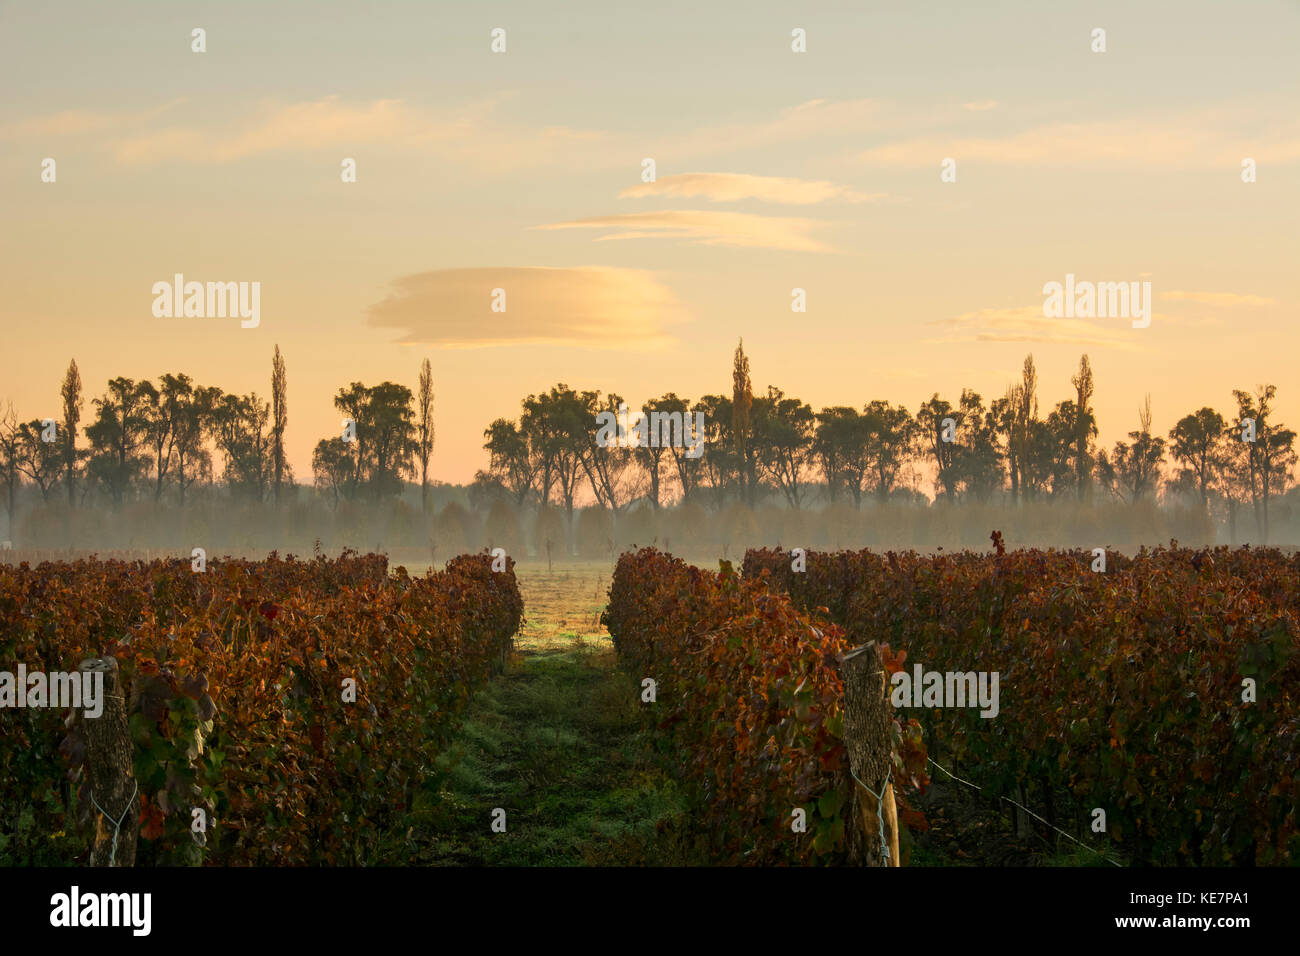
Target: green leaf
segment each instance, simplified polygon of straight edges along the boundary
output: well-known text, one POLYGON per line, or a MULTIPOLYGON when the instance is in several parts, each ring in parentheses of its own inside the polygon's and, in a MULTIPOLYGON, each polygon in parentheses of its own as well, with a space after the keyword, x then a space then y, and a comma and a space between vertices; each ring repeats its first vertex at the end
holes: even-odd
POLYGON ((838 789, 827 792, 819 798, 817 806, 819 815, 826 819, 833 819, 839 811, 843 804, 843 797, 838 789))

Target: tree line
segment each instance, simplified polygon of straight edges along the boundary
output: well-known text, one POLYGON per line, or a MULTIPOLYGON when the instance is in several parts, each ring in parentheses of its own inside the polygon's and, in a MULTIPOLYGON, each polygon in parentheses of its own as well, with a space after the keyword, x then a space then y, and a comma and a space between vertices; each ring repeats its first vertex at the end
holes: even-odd
POLYGON ((1286 491, 1296 462, 1295 433, 1274 420, 1275 385, 1231 392, 1237 405, 1230 418, 1207 406, 1181 417, 1166 437, 1153 433, 1149 394, 1139 413, 1136 428, 1110 448, 1098 447, 1093 372, 1085 354, 1071 380, 1074 394, 1043 415, 1039 408, 1037 374, 1032 355, 1025 358, 1021 378, 988 404, 973 390, 963 388, 955 403, 935 393, 914 411, 878 398, 858 407, 814 408, 774 386, 755 395, 742 340, 734 353, 732 395, 710 394, 692 402, 671 392, 641 405, 642 415, 704 415, 704 455, 692 458, 686 448, 665 443, 606 448, 593 442, 597 414, 616 411, 624 398, 561 385, 523 399, 520 417, 493 421, 484 433, 490 466, 476 474, 472 496, 562 507, 571 520, 577 498, 586 494, 616 514, 642 501, 657 510, 670 501, 690 501, 715 510, 737 501, 753 508, 773 496, 795 510, 816 499, 825 503, 918 499, 919 472, 931 474, 935 504, 1107 499, 1133 503, 1165 497, 1194 502, 1208 513, 1216 505, 1235 530, 1239 508, 1248 505, 1262 538, 1267 539, 1269 504, 1286 491))
MULTIPOLYGON (((288 419, 288 388, 285 362, 277 344, 272 362, 269 402, 253 392, 241 396, 198 383, 186 374, 163 374, 155 381, 113 377, 102 395, 91 400, 91 416, 83 428, 79 427, 87 407, 76 359, 70 362, 61 387, 61 418, 20 421, 10 401, 0 415, 0 466, 10 529, 13 525, 18 493, 24 484, 37 490, 44 504, 65 498, 69 507, 103 504, 115 507, 141 499, 185 505, 197 487, 209 493, 220 487, 234 501, 279 503, 299 489, 284 449, 288 419)), ((416 391, 389 381, 370 387, 355 381, 334 396, 334 407, 354 421, 353 440, 321 439, 313 456, 314 484, 333 498, 380 498, 402 490, 404 477, 418 477, 428 510, 428 469, 434 443, 432 369, 426 358, 421 369, 416 391)))
MULTIPOLYGON (((742 340, 733 357, 731 394, 711 394, 692 401, 671 392, 640 405, 641 414, 704 421, 704 454, 690 454, 689 441, 604 446, 596 440, 601 413, 618 413, 623 397, 561 385, 523 399, 517 419, 496 419, 483 432, 488 461, 468 489, 472 506, 487 509, 498 500, 520 508, 559 507, 572 525, 575 507, 590 501, 616 515, 634 507, 689 502, 711 510, 776 501, 792 509, 825 504, 929 500, 918 491, 923 472, 933 480, 934 504, 1178 500, 1221 515, 1235 532, 1240 509, 1250 510, 1262 540, 1268 540, 1269 504, 1287 491, 1296 461, 1295 432, 1274 420, 1275 385, 1231 392, 1237 407, 1227 416, 1207 406, 1183 416, 1165 437, 1153 433, 1149 395, 1127 440, 1099 448, 1092 368, 1085 354, 1071 380, 1073 395, 1041 415, 1033 356, 1026 357, 1020 379, 989 403, 966 387, 953 402, 935 393, 914 411, 883 399, 817 410, 773 385, 755 395, 742 340)), ((61 383, 62 417, 21 422, 10 404, 0 417, 0 469, 12 529, 18 490, 27 484, 47 503, 122 505, 139 499, 185 506, 196 490, 211 497, 220 488, 231 501, 280 503, 300 489, 284 450, 288 411, 286 366, 277 345, 272 361, 269 402, 253 392, 242 396, 197 383, 185 374, 164 374, 155 381, 112 378, 81 428, 86 403, 75 359, 61 383)), ((370 387, 357 381, 339 389, 332 402, 350 426, 317 442, 312 458, 312 485, 330 502, 390 500, 418 481, 423 510, 430 510, 429 467, 435 440, 432 369, 425 359, 414 390, 389 380, 370 387)))

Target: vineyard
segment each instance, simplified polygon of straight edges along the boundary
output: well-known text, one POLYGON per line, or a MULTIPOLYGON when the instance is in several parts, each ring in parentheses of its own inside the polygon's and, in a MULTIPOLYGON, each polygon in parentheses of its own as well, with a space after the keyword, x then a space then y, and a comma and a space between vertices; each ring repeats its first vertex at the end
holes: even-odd
MULTIPOLYGON (((188 561, 121 562, 91 560, 0 568, 0 662, 24 662, 30 671, 76 671, 81 660, 111 654, 116 660, 128 714, 134 790, 122 827, 140 827, 135 864, 346 865, 372 860, 388 832, 399 831, 437 755, 454 733, 473 691, 501 668, 523 615, 513 564, 496 573, 486 555, 456 557, 441 571, 413 578, 400 568, 390 576, 384 556, 347 554, 338 559, 215 560, 196 574, 188 561)), ((0 836, 0 864, 66 864, 84 856, 90 831, 97 846, 110 838, 85 772, 86 718, 50 707, 7 711, 0 725, 0 804, 13 819, 0 836)))
POLYGON ((659 701, 651 722, 662 748, 693 787, 694 798, 727 861, 843 861, 855 836, 845 755, 844 684, 837 663, 849 648, 874 641, 889 674, 921 664, 930 670, 1000 674, 1000 712, 990 720, 971 707, 935 706, 895 710, 891 759, 904 825, 923 830, 928 822, 905 801, 925 787, 932 759, 985 791, 985 796, 1027 799, 1054 829, 1083 836, 1104 810, 1104 834, 1115 854, 1136 865, 1277 865, 1300 861, 1300 781, 1299 560, 1276 550, 1159 548, 1128 558, 1112 553, 1100 574, 1087 551, 1006 551, 995 533, 995 554, 807 553, 801 566, 790 551, 750 550, 741 574, 703 571, 651 549, 623 556, 616 569, 606 621, 625 667, 658 681, 659 701), (790 819, 794 807, 812 807, 811 842, 792 839, 790 819))
POLYGON ((126 792, 112 792, 93 774, 93 722, 72 707, 7 708, 0 723, 0 865, 105 863, 122 812, 122 865, 365 865, 387 860, 437 864, 666 862, 759 865, 899 865, 948 808, 950 770, 995 806, 1002 797, 1035 809, 1041 823, 1129 865, 1266 866, 1300 862, 1300 627, 1300 557, 1277 550, 1157 548, 1132 555, 1006 549, 995 532, 993 553, 747 551, 739 572, 726 562, 711 572, 651 547, 621 555, 610 578, 539 574, 528 605, 552 634, 504 669, 523 621, 524 599, 514 563, 496 572, 488 555, 463 556, 419 577, 377 555, 213 561, 199 574, 188 561, 83 560, 0 566, 0 669, 72 673, 87 659, 112 656, 129 753, 126 792), (891 697, 890 683, 914 670, 999 675, 996 709, 891 697), (510 806, 511 836, 488 829, 489 810, 510 806))
MULTIPOLYGON (((708 832, 716 860, 729 863, 836 863, 855 857, 857 799, 850 774, 843 681, 837 659, 852 647, 841 627, 818 620, 762 581, 739 577, 726 566, 718 573, 700 570, 655 549, 622 555, 614 572, 609 608, 604 617, 622 663, 634 674, 656 681, 656 701, 651 714, 659 745, 691 787, 701 828, 708 832), (806 814, 806 831, 795 830, 791 818, 797 809, 806 814)), ((890 729, 889 756, 895 779, 916 788, 925 784, 925 757, 916 720, 894 721, 890 729)))

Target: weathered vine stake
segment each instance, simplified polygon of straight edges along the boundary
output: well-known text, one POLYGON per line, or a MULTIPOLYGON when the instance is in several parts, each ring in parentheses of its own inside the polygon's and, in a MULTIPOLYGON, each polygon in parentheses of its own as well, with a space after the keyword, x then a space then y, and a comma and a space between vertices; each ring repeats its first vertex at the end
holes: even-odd
POLYGON ((854 781, 848 819, 856 824, 848 826, 847 843, 850 863, 866 866, 900 866, 896 808, 891 775, 891 717, 883 666, 874 641, 845 653, 839 662, 844 685, 844 740, 854 781), (888 860, 882 852, 881 822, 883 818, 883 842, 888 848, 888 860), (878 804, 877 795, 883 796, 883 807, 878 804))
POLYGON ((118 664, 112 656, 83 660, 78 669, 84 673, 103 673, 103 707, 98 718, 81 717, 85 727, 86 745, 85 774, 90 793, 92 822, 91 866, 134 866, 140 819, 140 802, 133 771, 133 749, 129 734, 125 696, 119 680, 118 664))

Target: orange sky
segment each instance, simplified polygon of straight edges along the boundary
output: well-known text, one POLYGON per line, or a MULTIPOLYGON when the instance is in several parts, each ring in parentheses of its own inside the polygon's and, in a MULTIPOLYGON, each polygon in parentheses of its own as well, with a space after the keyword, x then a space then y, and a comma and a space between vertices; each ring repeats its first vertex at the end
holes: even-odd
POLYGON ((438 480, 465 482, 485 463, 481 431, 496 416, 516 416, 520 397, 558 383, 618 392, 634 403, 670 391, 692 398, 730 389, 730 354, 743 334, 757 390, 772 383, 818 407, 887 398, 914 408, 934 391, 955 402, 963 385, 998 398, 1032 351, 1039 369, 1041 413, 1069 395, 1080 353, 1091 355, 1103 442, 1125 438, 1148 392, 1159 432, 1205 403, 1231 412, 1231 389, 1277 383, 1280 420, 1300 423, 1300 395, 1290 373, 1298 345, 1300 175, 1300 6, 1131 3, 912 5, 883 12, 832 2, 810 13, 779 4, 649 6, 486 4, 449 12, 435 5, 143 4, 0 8, 0 175, 5 227, 0 232, 0 313, 7 349, 0 395, 28 419, 56 414, 63 370, 75 356, 90 398, 113 376, 150 377, 181 371, 231 391, 268 393, 272 350, 279 343, 289 367, 290 454, 300 480, 309 480, 311 448, 339 428, 331 396, 350 381, 414 383, 426 355, 435 369, 438 480), (1080 280, 1150 282, 1155 312, 1144 330, 1122 319, 1046 319, 1042 287, 1069 274, 1080 280), (178 272, 193 280, 260 282, 262 319, 256 329, 227 318, 155 318, 151 287, 178 272), (490 52, 492 28, 507 30, 507 52, 490 52), (1107 29, 1107 52, 1091 52, 1093 27, 1107 29), (191 52, 192 28, 206 29, 206 53, 191 52), (807 53, 791 52, 793 28, 806 29, 807 53), (806 289, 807 312, 790 311, 793 288, 806 289), (491 312, 492 289, 506 289, 506 313, 491 312), (357 182, 341 182, 343 159, 356 159, 357 182), (940 181, 943 159, 956 160, 956 182, 940 181), (56 182, 41 182, 43 159, 56 160, 56 182), (1257 182, 1242 182, 1241 162, 1255 160, 1257 182), (655 159, 656 181, 642 181, 644 158, 655 159))

